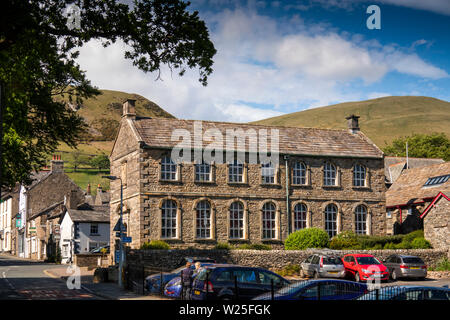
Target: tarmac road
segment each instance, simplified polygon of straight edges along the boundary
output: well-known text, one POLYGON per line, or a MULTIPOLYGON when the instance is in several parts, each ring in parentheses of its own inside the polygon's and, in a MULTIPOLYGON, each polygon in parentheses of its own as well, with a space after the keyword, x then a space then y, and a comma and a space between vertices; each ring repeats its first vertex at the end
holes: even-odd
POLYGON ((40 262, 36 262, 4 255, 0 255, 0 300, 93 300, 101 299, 83 289, 69 289, 67 283, 57 278, 52 277, 44 271, 54 268, 61 268, 61 266, 40 262))

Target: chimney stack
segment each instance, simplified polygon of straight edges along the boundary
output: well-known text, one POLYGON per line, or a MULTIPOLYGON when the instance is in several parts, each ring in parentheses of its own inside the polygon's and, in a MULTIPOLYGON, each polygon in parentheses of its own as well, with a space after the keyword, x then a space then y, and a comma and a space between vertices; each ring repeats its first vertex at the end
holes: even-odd
POLYGON ((359 120, 358 120, 360 117, 353 114, 347 117, 346 116, 349 131, 352 133, 356 133, 360 131, 359 124, 359 120))
POLYGON ((77 190, 71 190, 69 194, 65 196, 64 202, 65 206, 69 209, 77 209, 77 207, 80 201, 79 201, 77 193, 77 190))
POLYGON ((137 100, 131 99, 127 99, 123 104, 123 117, 125 117, 135 119, 136 115, 135 108, 135 101, 137 100))
POLYGON ((63 173, 64 171, 64 161, 62 160, 60 155, 53 155, 51 162, 51 170, 52 172, 63 173))
POLYGON ((99 183, 97 189, 97 194, 102 193, 102 187, 99 183))
POLYGON ((87 188, 86 194, 87 193, 89 196, 91 193, 91 187, 90 183, 88 183, 87 188))

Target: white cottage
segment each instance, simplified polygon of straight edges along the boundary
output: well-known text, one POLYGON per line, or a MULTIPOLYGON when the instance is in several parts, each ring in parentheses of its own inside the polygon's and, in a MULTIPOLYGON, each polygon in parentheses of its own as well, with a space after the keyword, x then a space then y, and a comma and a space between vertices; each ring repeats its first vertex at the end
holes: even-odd
POLYGON ((104 207, 83 204, 75 209, 67 208, 64 212, 60 219, 60 234, 61 236, 59 244, 61 250, 62 264, 69 264, 73 262, 76 254, 89 252, 93 249, 102 246, 109 245, 110 233, 110 222, 109 211, 104 207))

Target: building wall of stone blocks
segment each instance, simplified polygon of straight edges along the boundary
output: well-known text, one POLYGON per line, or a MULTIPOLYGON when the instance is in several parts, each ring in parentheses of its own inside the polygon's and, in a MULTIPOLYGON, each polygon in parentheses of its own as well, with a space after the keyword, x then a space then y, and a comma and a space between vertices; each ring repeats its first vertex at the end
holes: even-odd
POLYGON ((423 225, 424 223, 424 234, 425 238, 431 242, 433 248, 450 249, 450 202, 443 197, 435 204, 435 205, 427 214, 424 218, 423 225))

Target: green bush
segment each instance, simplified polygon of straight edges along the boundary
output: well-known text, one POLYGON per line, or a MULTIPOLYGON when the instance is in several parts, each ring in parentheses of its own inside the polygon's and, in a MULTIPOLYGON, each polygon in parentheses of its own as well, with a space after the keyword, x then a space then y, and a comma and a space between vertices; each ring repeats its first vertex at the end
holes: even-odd
POLYGON ((431 270, 438 271, 450 271, 450 262, 447 257, 442 257, 437 263, 435 268, 429 268, 430 272, 431 270))
POLYGON ((215 249, 220 250, 230 250, 233 248, 229 245, 231 244, 225 243, 217 243, 215 247, 215 249))
POLYGON ((357 236, 354 232, 350 231, 344 231, 331 239, 329 246, 332 249, 338 250, 354 248, 359 248, 360 246, 357 236))
POLYGON ((290 234, 286 240, 284 245, 286 250, 301 250, 309 248, 323 248, 328 246, 329 241, 329 237, 327 232, 322 229, 316 228, 305 228, 307 229, 302 229, 290 234))
POLYGON ((415 238, 411 243, 412 248, 415 249, 428 249, 432 247, 430 242, 426 240, 426 239, 422 237, 423 238, 418 237, 420 238, 415 238))
POLYGON ((141 245, 141 249, 154 250, 168 250, 170 249, 170 245, 164 241, 160 240, 153 240, 149 242, 147 242, 141 245))
POLYGON ((414 239, 419 238, 424 238, 424 231, 422 230, 417 230, 403 236, 403 241, 406 242, 411 243, 414 239))
POLYGON ((395 244, 391 242, 387 243, 386 243, 383 248, 384 249, 396 249, 396 244, 395 244))
POLYGON ((300 265, 292 264, 287 265, 287 266, 280 270, 276 270, 276 273, 284 277, 287 276, 299 275, 300 273, 301 268, 300 265))
POLYGON ((262 244, 243 244, 239 246, 238 245, 238 249, 245 250, 270 250, 272 249, 270 245, 262 244))
POLYGON ((395 249, 412 249, 412 247, 411 243, 406 241, 402 241, 402 242, 395 245, 395 249))

